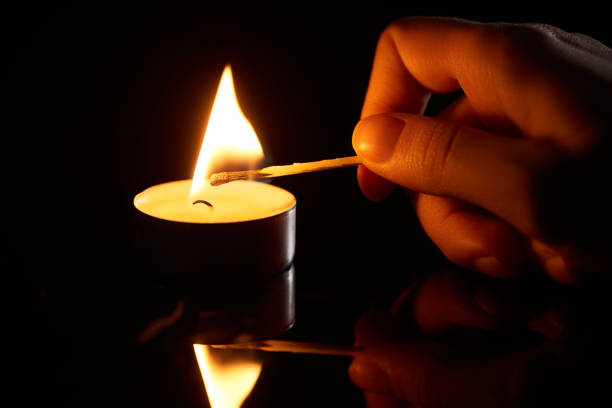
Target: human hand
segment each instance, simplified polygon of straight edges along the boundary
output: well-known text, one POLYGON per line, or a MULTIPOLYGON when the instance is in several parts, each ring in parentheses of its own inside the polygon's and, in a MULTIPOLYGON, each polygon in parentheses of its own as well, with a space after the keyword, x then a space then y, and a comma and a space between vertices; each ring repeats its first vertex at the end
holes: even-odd
POLYGON ((589 296, 581 291, 572 291, 568 286, 543 284, 539 287, 514 284, 473 272, 456 269, 449 269, 427 276, 419 286, 408 289, 397 299, 390 312, 378 311, 365 314, 355 327, 356 344, 366 347, 355 358, 348 371, 352 381, 363 390, 369 408, 409 406, 447 408, 463 407, 588 406, 607 392, 606 377, 596 370, 597 366, 606 367, 610 359, 609 345, 610 335, 606 322, 599 319, 607 314, 599 293, 589 296))
POLYGON ((612 119, 609 98, 612 93, 612 50, 585 35, 572 34, 544 25, 484 24, 451 19, 409 18, 392 23, 382 34, 378 44, 361 120, 354 131, 353 146, 366 165, 358 168, 358 181, 365 196, 374 199, 383 199, 398 185, 411 189, 417 214, 426 232, 448 259, 459 265, 499 277, 514 276, 534 263, 555 280, 568 283, 579 281, 588 272, 609 272, 609 254, 612 198, 609 185, 612 119), (431 93, 447 93, 462 90, 464 95, 437 117, 422 116, 431 93))

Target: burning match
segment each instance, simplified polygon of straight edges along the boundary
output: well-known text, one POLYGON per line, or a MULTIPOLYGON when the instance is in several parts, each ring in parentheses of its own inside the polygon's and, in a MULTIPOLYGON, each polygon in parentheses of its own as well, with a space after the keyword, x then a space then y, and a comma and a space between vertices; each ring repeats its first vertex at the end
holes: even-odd
POLYGON ((257 170, 253 170, 230 172, 220 172, 211 175, 209 180, 212 186, 222 185, 232 181, 256 179, 276 177, 306 173, 333 169, 358 165, 362 163, 361 159, 357 155, 348 157, 324 160, 312 162, 300 163, 295 163, 291 165, 271 166, 257 170))

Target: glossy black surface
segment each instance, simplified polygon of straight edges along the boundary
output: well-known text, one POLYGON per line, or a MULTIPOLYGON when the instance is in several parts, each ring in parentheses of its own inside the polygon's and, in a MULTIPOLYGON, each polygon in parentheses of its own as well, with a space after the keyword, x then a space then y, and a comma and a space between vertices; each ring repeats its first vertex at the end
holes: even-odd
MULTIPOLYGON (((171 314, 179 302, 161 286, 151 285, 148 271, 159 266, 138 255, 134 245, 133 196, 152 184, 191 177, 205 124, 224 63, 232 63, 239 100, 263 143, 269 163, 282 164, 352 155, 351 133, 359 117, 377 37, 387 23, 403 15, 447 15, 489 21, 538 21, 589 34, 610 45, 608 16, 596 5, 568 3, 537 7, 533 2, 492 3, 434 2, 420 4, 405 2, 361 5, 352 3, 334 10, 330 4, 269 6, 197 2, 168 6, 112 4, 65 5, 26 3, 5 10, 3 58, 8 69, 5 99, 11 105, 4 134, 9 144, 4 146, 11 202, 18 208, 7 217, 14 228, 8 250, 17 260, 13 275, 19 283, 5 285, 5 292, 15 297, 9 313, 18 323, 8 334, 17 341, 21 406, 107 407, 112 406, 199 408, 207 404, 190 343, 170 336, 160 336, 140 346, 133 339, 157 316, 171 314)), ((368 202, 358 190, 353 168, 278 179, 275 183, 295 194, 298 204, 295 267, 296 323, 283 337, 303 341, 352 343, 355 319, 372 305, 387 305, 414 273, 433 268, 444 259, 422 231, 405 196, 399 191, 383 203, 368 202)), ((262 375, 246 407, 363 407, 361 395, 345 375, 350 358, 279 355, 266 355, 262 375)))

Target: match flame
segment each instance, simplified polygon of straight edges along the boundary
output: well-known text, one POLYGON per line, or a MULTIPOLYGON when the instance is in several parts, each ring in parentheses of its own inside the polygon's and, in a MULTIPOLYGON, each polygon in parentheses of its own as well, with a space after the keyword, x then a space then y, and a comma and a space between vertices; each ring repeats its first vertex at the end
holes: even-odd
POLYGON ((253 388, 260 374, 262 367, 262 363, 253 359, 241 354, 237 354, 235 350, 212 350, 209 346, 194 344, 194 348, 199 367, 201 372, 211 408, 239 408, 253 388))
POLYGON ((227 65, 222 74, 206 129, 193 177, 190 193, 190 201, 199 198, 210 189, 209 176, 215 172, 227 170, 244 170, 255 167, 264 156, 263 149, 251 124, 240 108, 235 91, 231 67, 227 65))

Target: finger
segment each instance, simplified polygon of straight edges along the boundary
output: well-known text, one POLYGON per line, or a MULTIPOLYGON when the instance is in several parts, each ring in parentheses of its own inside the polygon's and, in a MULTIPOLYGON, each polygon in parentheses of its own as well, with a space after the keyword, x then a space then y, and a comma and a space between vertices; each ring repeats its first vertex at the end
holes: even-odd
POLYGON ((415 296, 413 310, 414 318, 420 328, 426 333, 436 333, 443 332, 458 326, 464 326, 494 330, 500 326, 500 318, 501 296, 491 287, 487 287, 483 282, 464 271, 461 277, 455 271, 434 275, 423 284, 415 296))
MULTIPOLYGON (((512 287, 500 281, 469 271, 456 268, 450 268, 430 275, 423 279, 408 286, 395 301, 390 312, 380 309, 370 311, 362 316, 355 326, 355 343, 360 346, 368 346, 377 345, 399 336, 409 337, 421 332, 428 334, 440 334, 459 327, 466 327, 493 330, 518 327, 527 328, 530 323, 539 324, 535 321, 539 308, 528 293, 516 290, 512 287)), ((546 324, 545 319, 540 318, 539 323, 546 324)), ((539 332, 538 327, 532 327, 539 332)))
POLYGON ((477 211, 474 207, 455 199, 425 194, 419 194, 414 200, 416 212, 425 232, 451 262, 469 269, 477 270, 488 275, 499 278, 511 278, 520 275, 527 260, 523 236, 515 229, 492 215, 477 211))
MULTIPOLYGON (((518 128, 524 135, 547 140, 553 139, 568 147, 579 147, 588 142, 587 138, 576 138, 578 134, 585 134, 584 120, 565 120, 571 118, 590 117, 588 110, 574 96, 572 88, 576 73, 568 66, 568 58, 582 58, 567 54, 566 46, 557 40, 558 34, 539 25, 485 24, 456 19, 430 18, 406 18, 395 21, 381 35, 377 47, 367 92, 362 111, 362 118, 382 113, 403 112, 419 114, 423 112, 431 92, 448 93, 462 88, 485 124, 492 124, 496 128, 518 128), (568 68, 563 70, 554 70, 560 66, 568 68)), ((581 66, 580 61, 576 61, 576 66, 581 66)))
POLYGON ((524 353, 488 359, 483 359, 448 348, 432 341, 416 339, 404 341, 391 341, 379 346, 369 348, 357 355, 349 368, 349 376, 354 383, 365 391, 382 394, 390 394, 403 401, 408 401, 416 405, 444 407, 461 407, 465 406, 480 407, 519 406, 524 391, 527 368, 535 362, 534 352, 524 353))
POLYGON ((415 293, 408 297, 400 295, 393 306, 392 312, 396 320, 396 325, 403 321, 414 321, 421 331, 427 334, 440 334, 459 327, 467 327, 494 330, 507 326, 527 325, 527 314, 524 309, 529 307, 529 303, 526 299, 517 297, 505 286, 500 285, 500 282, 473 272, 452 268, 428 276, 419 286, 415 293))
MULTIPOLYGON (((368 170, 367 167, 360 165, 357 171, 357 177, 360 188, 364 195, 369 199, 375 201, 379 201, 384 199, 390 195, 397 187, 396 185, 368 170)), ((462 97, 445 109, 439 116, 451 120, 455 120, 465 125, 476 127, 481 125, 475 112, 466 97, 462 97)))
MULTIPOLYGON (((475 269, 492 276, 503 278, 517 276, 527 259, 523 236, 515 229, 491 214, 475 206, 453 198, 424 194, 416 194, 413 201, 417 215, 426 233, 451 262, 467 268, 475 269)), ((482 125, 468 99, 462 96, 437 116, 467 126, 480 128, 482 125)))
POLYGON ((379 201, 384 199, 390 195, 398 186, 381 177, 371 171, 361 164, 357 170, 357 177, 358 183, 363 194, 369 199, 373 201, 379 201))
POLYGON ((526 234, 538 236, 537 221, 533 190, 540 170, 550 167, 555 158, 555 152, 546 146, 526 140, 503 137, 442 119, 405 114, 371 116, 360 121, 353 136, 353 147, 368 169, 391 182, 419 192, 442 196, 449 196, 471 203, 488 210, 526 234))

